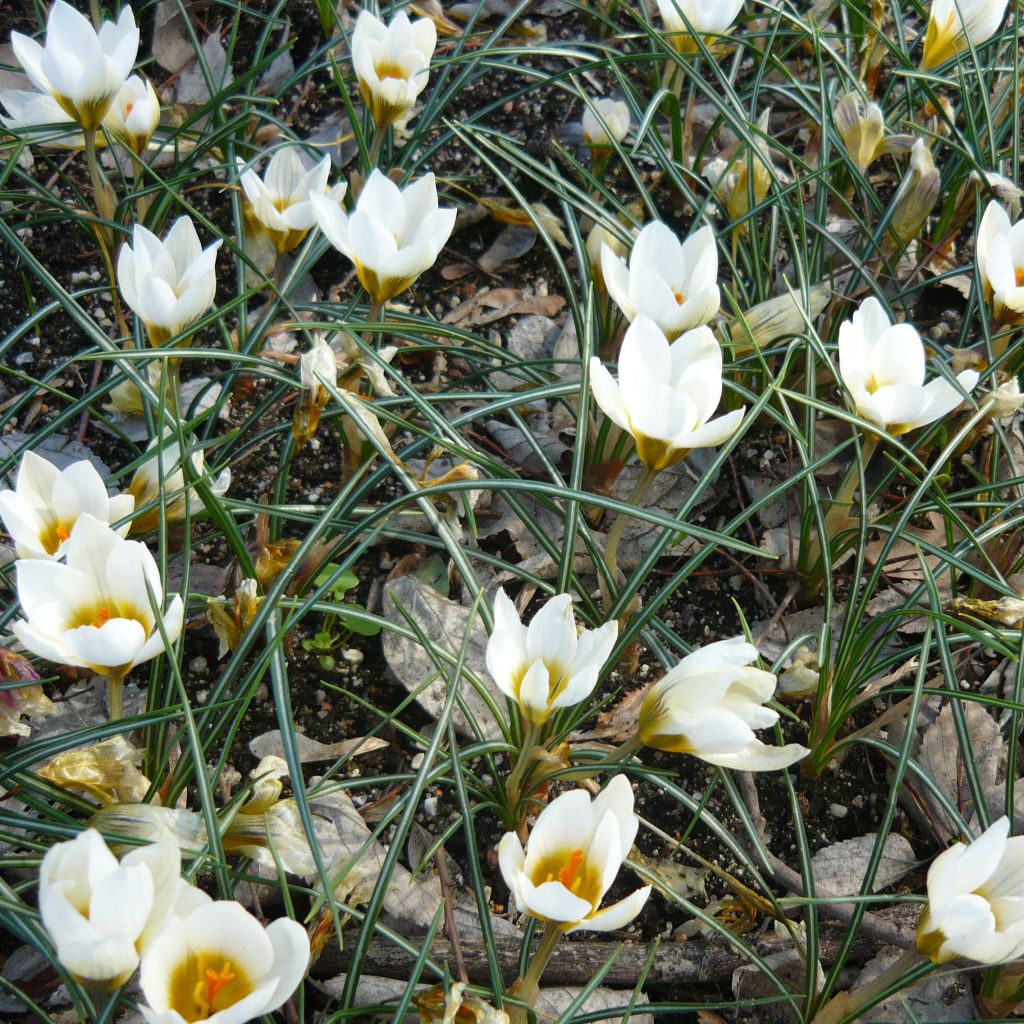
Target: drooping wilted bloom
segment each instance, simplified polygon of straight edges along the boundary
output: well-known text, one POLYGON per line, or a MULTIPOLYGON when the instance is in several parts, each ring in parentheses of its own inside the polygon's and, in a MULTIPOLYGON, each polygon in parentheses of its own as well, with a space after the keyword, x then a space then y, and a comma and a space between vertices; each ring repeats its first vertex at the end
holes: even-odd
POLYGON ((864 174, 882 151, 885 137, 885 125, 882 110, 876 103, 868 102, 856 91, 850 91, 843 95, 835 107, 833 116, 836 128, 848 153, 860 172, 864 174))
POLYGON ((906 245, 915 237, 938 200, 941 188, 941 175, 924 140, 919 137, 912 146, 909 164, 897 193, 892 200, 893 211, 890 224, 892 230, 906 245))
POLYGON ((247 227, 263 232, 279 254, 287 252, 299 245, 316 221, 310 201, 311 194, 323 195, 336 204, 340 203, 348 186, 343 182, 328 189, 327 182, 331 167, 330 157, 326 156, 315 166, 307 167, 297 147, 289 146, 277 150, 271 158, 262 179, 241 160, 237 161, 241 184, 246 200, 247 227))
POLYGON ((658 0, 658 6, 669 40, 674 48, 681 53, 693 53, 699 51, 693 39, 694 34, 702 37, 727 34, 742 9, 744 0, 658 0))
POLYGON ((443 984, 434 985, 416 995, 416 1004, 420 1014, 422 1024, 509 1024, 509 1016, 506 1011, 498 1009, 468 990, 468 986, 461 982, 453 982, 446 993, 443 984))
MULTIPOLYGON (((164 518, 169 523, 184 520, 187 513, 194 514, 204 507, 202 501, 194 489, 185 482, 180 445, 168 429, 162 442, 155 438, 147 448, 154 452, 134 473, 127 489, 140 513, 133 518, 130 528, 132 534, 138 534, 157 529, 160 525, 162 504, 164 518), (159 453, 153 450, 159 445, 159 453), (146 508, 156 503, 156 507, 146 508)), ((212 492, 217 498, 226 494, 231 482, 230 469, 225 468, 219 476, 208 481, 212 492)), ((205 459, 202 449, 197 448, 188 455, 193 477, 202 478, 205 468, 205 459)))
POLYGON ((128 980, 138 964, 140 955, 157 936, 172 914, 181 886, 179 848, 170 841, 133 849, 119 862, 97 831, 88 828, 71 841, 56 844, 44 855, 39 874, 39 906, 43 924, 55 945, 58 960, 77 980, 114 989, 128 980))
POLYGON ((714 234, 706 225, 681 244, 671 229, 661 222, 652 222, 642 229, 633 246, 627 267, 626 261, 609 249, 602 250, 602 270, 608 292, 630 322, 641 314, 650 317, 670 340, 685 331, 707 323, 719 309, 720 297, 717 283, 718 257, 714 234))
POLYGON ((138 155, 144 153, 160 121, 161 111, 159 99, 151 82, 138 75, 131 75, 119 90, 103 122, 103 126, 117 141, 138 155))
POLYGON ((411 22, 404 10, 398 12, 388 26, 367 10, 363 10, 357 19, 351 42, 353 68, 365 103, 377 127, 384 127, 402 119, 413 107, 429 79, 429 66, 437 41, 436 27, 430 18, 422 18, 411 22))
MULTIPOLYGON (((133 512, 134 500, 130 495, 108 496, 107 490, 95 467, 88 460, 81 460, 61 469, 33 452, 27 451, 22 458, 14 489, 0 492, 0 517, 15 543, 18 556, 24 559, 58 559, 63 557, 74 526, 81 514, 87 513, 103 523, 116 522, 133 512)), ((122 536, 129 532, 126 525, 117 529, 122 536)))
POLYGON ((637 917, 652 889, 647 885, 620 901, 600 910, 600 904, 632 847, 639 824, 633 809, 633 793, 626 776, 616 775, 592 802, 587 791, 578 789, 563 793, 544 808, 531 830, 525 852, 515 831, 504 835, 498 846, 499 862, 503 878, 513 894, 518 910, 541 920, 556 923, 566 933, 584 929, 603 931, 618 930, 637 917))
POLYGON ((35 682, 41 678, 28 661, 8 648, 0 647, 0 685, 22 681, 23 685, 11 686, 5 685, 0 688, 0 737, 17 736, 30 736, 31 726, 21 718, 31 716, 49 716, 57 713, 57 707, 46 696, 41 685, 35 682))
MULTIPOLYGON (((163 585, 153 556, 142 542, 124 540, 106 524, 85 513, 79 517, 66 548, 67 564, 40 560, 21 560, 16 563, 17 592, 25 617, 12 625, 15 635, 28 650, 55 663, 87 667, 99 674, 114 678, 163 652, 165 644, 150 604, 150 591, 158 609, 163 605, 163 585)), ((181 630, 184 610, 181 597, 176 594, 160 617, 169 642, 176 640, 181 630)))
POLYGON ((1010 824, 1004 815, 969 845, 956 843, 937 857, 929 869, 927 877, 927 904, 918 922, 916 940, 918 949, 935 963, 942 964, 957 959, 967 959, 991 965, 1009 962, 1024 955, 1024 836, 1008 837, 1010 824))
POLYGON ((152 345, 158 347, 184 331, 204 314, 213 303, 216 289, 215 260, 222 240, 218 239, 204 250, 189 216, 182 216, 173 225, 163 241, 138 222, 133 227, 133 244, 122 246, 117 265, 118 284, 125 301, 143 322, 152 345))
POLYGON ((655 323, 641 314, 625 333, 619 356, 619 378, 617 383, 597 357, 591 358, 591 386, 599 406, 616 425, 633 435, 640 460, 650 469, 658 472, 680 461, 694 448, 720 445, 737 430, 745 410, 740 409, 712 419, 721 397, 723 364, 721 348, 707 325, 688 332, 671 344, 655 323))
POLYGON ((433 265, 452 232, 456 217, 455 208, 439 208, 434 176, 431 172, 402 189, 376 168, 366 181, 351 216, 325 196, 311 195, 311 202, 320 228, 331 244, 354 262, 360 281, 375 303, 383 304, 409 287, 419 275, 433 265))
MULTIPOLYGON (((838 345, 840 375, 853 400, 857 414, 896 436, 932 422, 950 413, 964 401, 962 393, 941 376, 924 384, 926 370, 924 346, 915 328, 909 324, 892 324, 878 299, 870 296, 840 328, 838 345)), ((971 392, 978 380, 978 372, 968 369, 959 373, 956 378, 964 392, 971 392)))
POLYGON ((588 697, 597 684, 598 676, 614 645, 617 635, 617 623, 613 620, 594 630, 585 630, 578 637, 570 594, 559 594, 549 599, 527 627, 523 625, 512 601, 499 588, 494 601, 494 628, 487 645, 486 660, 488 671, 501 690, 518 704, 525 721, 540 725, 561 708, 574 706, 588 697))
POLYGON ((63 0, 57 0, 49 14, 44 46, 17 31, 11 34, 11 44, 15 55, 35 87, 52 96, 59 106, 86 131, 97 131, 115 97, 131 72, 138 52, 139 34, 131 8, 125 5, 117 22, 103 22, 98 35, 89 20, 63 0))
POLYGON ((608 98, 600 98, 585 106, 582 117, 582 128, 584 140, 587 145, 606 148, 612 146, 612 140, 622 142, 630 130, 631 120, 629 109, 626 103, 608 98))
POLYGON ((924 49, 920 67, 922 71, 931 71, 964 50, 981 45, 995 34, 1004 18, 1008 0, 933 0, 925 36, 924 49))
POLYGON ((303 978, 310 960, 309 939, 301 925, 289 919, 278 919, 265 927, 237 902, 203 900, 185 917, 175 917, 145 952, 141 960, 140 983, 145 1002, 139 1006, 149 1024, 241 1024, 276 1010, 291 996, 303 978))
POLYGON ((997 201, 991 201, 986 208, 978 228, 976 247, 976 261, 985 296, 991 304, 994 317, 999 321, 1016 322, 1024 317, 1024 218, 1011 225, 1009 215, 997 201))
POLYGON ((310 349, 300 356, 300 382, 306 390, 296 404, 293 416, 292 431, 296 444, 301 448, 315 435, 322 411, 330 399, 329 386, 337 383, 339 366, 336 355, 322 334, 316 334, 310 349))
POLYGON ((643 744, 658 749, 689 754, 715 765, 747 771, 765 771, 785 768, 807 755, 810 750, 796 743, 778 747, 766 744, 756 737, 753 730, 771 727, 780 719, 777 712, 763 705, 774 696, 777 677, 750 664, 758 658, 757 649, 739 637, 706 645, 686 657, 648 691, 640 712, 638 734, 643 744))

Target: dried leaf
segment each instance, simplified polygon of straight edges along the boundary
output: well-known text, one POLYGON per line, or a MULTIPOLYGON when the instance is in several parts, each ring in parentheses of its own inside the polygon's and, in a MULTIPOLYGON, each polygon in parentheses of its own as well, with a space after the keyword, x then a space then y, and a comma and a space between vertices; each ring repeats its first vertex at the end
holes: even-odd
MULTIPOLYGON (((336 761, 346 757, 363 755, 388 747, 388 742, 377 737, 357 737, 334 743, 323 743, 297 732, 294 737, 301 764, 325 761, 336 761)), ((255 757, 262 758, 270 756, 284 757, 284 751, 281 731, 275 729, 256 736, 249 743, 249 750, 255 757)))
MULTIPOLYGON (((859 893, 877 837, 875 832, 836 843, 819 850, 812 858, 811 865, 816 885, 831 895, 855 895, 859 893)), ((872 891, 877 892, 902 878, 916 867, 918 862, 908 841, 897 833, 890 833, 885 840, 872 891)))
POLYGON ((532 226, 520 226, 510 225, 503 229, 487 251, 481 256, 478 262, 480 268, 488 273, 495 273, 508 263, 523 256, 532 249, 537 237, 537 233, 532 226))

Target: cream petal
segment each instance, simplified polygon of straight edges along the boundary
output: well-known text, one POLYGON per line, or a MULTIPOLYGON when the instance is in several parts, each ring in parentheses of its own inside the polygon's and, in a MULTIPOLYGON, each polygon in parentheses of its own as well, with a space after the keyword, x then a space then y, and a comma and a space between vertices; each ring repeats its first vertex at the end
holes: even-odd
POLYGON ((588 930, 605 932, 622 929, 633 920, 643 908, 652 891, 651 886, 646 886, 637 890, 629 896, 594 913, 580 922, 564 930, 568 933, 581 930, 588 930))
POLYGON ((528 877, 524 875, 521 882, 523 899, 528 910, 539 917, 558 922, 578 922, 585 918, 593 909, 590 903, 574 894, 558 881, 545 882, 535 887, 528 877))
POLYGON ((594 397, 602 411, 621 429, 632 432, 631 422, 619 386, 609 372, 603 365, 598 357, 591 357, 590 366, 590 383, 594 397))
POLYGON ((525 852, 519 839, 515 832, 508 832, 503 835, 498 846, 498 857, 499 865, 504 881, 509 889, 515 892, 518 882, 518 877, 524 871, 525 863, 525 852))
POLYGON ((526 660, 531 663, 541 658, 550 665, 558 665, 566 669, 573 663, 577 645, 576 629, 571 596, 567 594, 559 594, 550 598, 534 616, 527 630, 526 643, 526 660))
POLYGON ((798 744, 790 744, 780 747, 772 746, 755 739, 742 749, 733 753, 709 754, 699 753, 695 756, 712 764, 743 771, 773 771, 787 768, 808 755, 811 750, 798 744))
POLYGON ((538 659, 532 663, 519 684, 518 700, 524 712, 531 721, 540 722, 547 718, 551 684, 548 670, 543 661, 538 659))
POLYGON ((261 1013, 272 1012, 288 1000, 302 981, 310 962, 310 943, 305 929, 293 919, 281 918, 270 923, 265 930, 273 950, 273 966, 271 974, 276 978, 275 986, 262 1008, 261 1013))
POLYGON ((115 618, 98 627, 89 625, 77 627, 66 631, 63 638, 67 650, 84 664, 98 669, 131 666, 146 640, 143 626, 135 620, 115 618))

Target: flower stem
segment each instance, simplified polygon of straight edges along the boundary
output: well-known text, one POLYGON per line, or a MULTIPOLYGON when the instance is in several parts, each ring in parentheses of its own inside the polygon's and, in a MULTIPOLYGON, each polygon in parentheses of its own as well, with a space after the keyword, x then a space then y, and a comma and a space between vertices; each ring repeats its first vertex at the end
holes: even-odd
POLYGON ((124 673, 115 673, 107 676, 107 699, 109 719, 115 721, 123 718, 124 673))
POLYGON ((633 736, 599 759, 581 765, 579 769, 559 776, 560 781, 581 781, 592 777, 607 768, 617 765, 633 756, 643 745, 638 733, 633 736))
POLYGON ((375 125, 374 133, 372 137, 369 155, 369 161, 371 168, 376 168, 378 164, 381 149, 386 136, 388 125, 375 125))
MULTIPOLYGON (((97 212, 102 219, 110 222, 114 219, 116 203, 112 188, 107 181, 99 164, 96 143, 96 130, 83 131, 87 165, 93 190, 97 212)), ((112 239, 107 225, 98 225, 96 230, 102 245, 109 249, 112 239)))
MULTIPOLYGON (((604 559, 614 586, 618 587, 618 569, 617 552, 627 524, 631 517, 628 512, 622 511, 618 515, 609 532, 604 555, 604 559)), ((657 475, 657 471, 645 466, 632 491, 627 500, 630 505, 637 505, 643 499, 657 475)), ((603 576, 599 574, 599 582, 606 613, 610 612, 613 605, 613 592, 603 576)))
POLYGON ((541 726, 529 721, 527 725, 517 759, 509 775, 506 786, 507 809, 511 817, 520 818, 517 809, 523 795, 522 782, 525 775, 534 760, 533 753, 541 734, 541 726))
POLYGON ((813 1018, 811 1024, 839 1024, 843 1021, 853 1021, 869 1008, 879 1002, 884 993, 902 980, 902 989, 935 967, 916 947, 910 947, 899 958, 868 983, 848 992, 841 992, 830 1000, 813 1018))
MULTIPOLYGON (((541 977, 562 934, 562 928, 555 922, 549 921, 525 975, 513 986, 512 993, 530 1008, 534 1007, 539 990, 541 977)), ((529 1010, 525 1007, 513 1007, 510 1013, 510 1024, 527 1024, 529 1010)))

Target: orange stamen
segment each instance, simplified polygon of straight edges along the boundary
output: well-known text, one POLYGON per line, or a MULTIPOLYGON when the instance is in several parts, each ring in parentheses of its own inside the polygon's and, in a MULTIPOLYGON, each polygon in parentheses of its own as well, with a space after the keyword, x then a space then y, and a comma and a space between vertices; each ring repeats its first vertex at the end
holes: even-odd
POLYGON ((680 292, 673 292, 674 298, 677 304, 681 306, 685 300, 685 296, 680 292))
POLYGON ((56 535, 61 542, 68 540, 70 535, 69 531, 63 525, 57 525, 55 529, 56 535))
POLYGON ((206 969, 207 997, 211 1009, 219 993, 227 984, 235 978, 235 974, 231 969, 230 962, 226 961, 219 973, 211 969, 206 969))
POLYGON ((1024 287, 1024 267, 1015 268, 1015 283, 1017 287, 1024 287))
POLYGON ((96 617, 92 622, 92 626, 98 628, 102 626, 111 619, 111 615, 109 609, 104 606, 100 608, 96 617))
POLYGON ((564 867, 559 871, 558 880, 562 885, 571 890, 584 859, 584 854, 582 849, 577 849, 572 851, 564 867))

